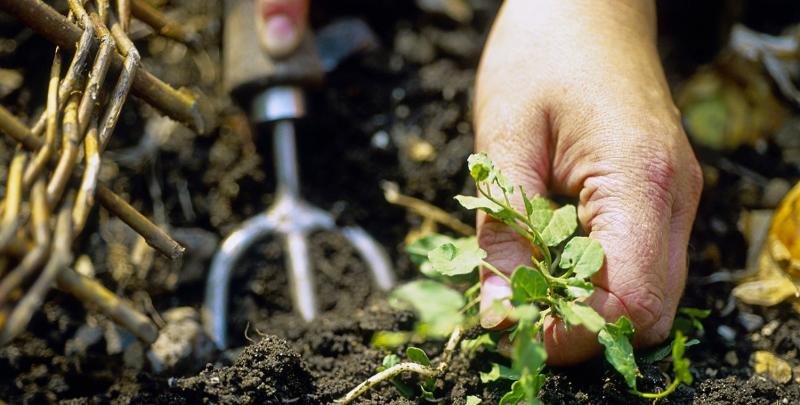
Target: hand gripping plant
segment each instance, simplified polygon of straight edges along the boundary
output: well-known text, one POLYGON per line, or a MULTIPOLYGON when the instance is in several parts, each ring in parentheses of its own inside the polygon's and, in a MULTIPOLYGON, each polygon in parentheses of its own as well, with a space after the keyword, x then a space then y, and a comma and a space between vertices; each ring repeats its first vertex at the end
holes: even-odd
MULTIPOLYGON (((475 237, 456 239, 436 234, 417 240, 407 248, 413 260, 428 277, 443 281, 474 280, 477 269, 482 267, 507 281, 511 287, 510 306, 497 301, 492 307, 517 323, 505 331, 511 344, 510 367, 494 364, 491 373, 481 373, 482 381, 489 382, 501 379, 514 380, 510 391, 502 397, 501 404, 539 403, 537 396, 546 379, 543 371, 547 357, 542 337, 546 316, 558 318, 569 328, 582 327, 596 334, 599 342, 605 347, 605 359, 621 374, 632 393, 645 398, 659 398, 670 394, 682 383, 690 384, 689 361, 682 357, 687 340, 678 330, 671 345, 675 377, 670 386, 660 393, 642 393, 637 390, 638 369, 630 340, 634 330, 631 321, 624 316, 611 323, 582 301, 593 293, 594 287, 590 279, 603 266, 604 254, 601 245, 589 237, 573 235, 577 228, 576 208, 571 204, 553 210, 549 201, 539 196, 529 197, 522 188, 511 185, 485 154, 473 154, 468 159, 469 172, 476 184, 477 196, 455 196, 463 207, 483 211, 515 230, 530 242, 532 250, 531 265, 520 264, 509 277, 485 260, 486 252, 479 248, 475 237), (524 212, 512 208, 511 197, 517 191, 524 205, 524 212)), ((409 361, 402 363, 397 355, 387 356, 379 373, 369 378, 340 399, 340 403, 348 403, 382 381, 389 380, 405 395, 413 395, 415 390, 395 378, 399 373, 409 372, 418 374, 422 379, 420 386, 423 397, 432 398, 436 379, 445 373, 453 353, 457 349, 464 328, 475 323, 478 314, 474 307, 478 301, 480 285, 476 283, 462 294, 436 281, 420 280, 401 286, 393 295, 393 299, 409 303, 421 318, 423 336, 450 335, 438 363, 434 365, 423 350, 411 346, 405 351, 409 361)), ((462 349, 491 340, 487 338, 461 342, 462 349)), ((468 397, 468 403, 480 403, 479 397, 468 397)))

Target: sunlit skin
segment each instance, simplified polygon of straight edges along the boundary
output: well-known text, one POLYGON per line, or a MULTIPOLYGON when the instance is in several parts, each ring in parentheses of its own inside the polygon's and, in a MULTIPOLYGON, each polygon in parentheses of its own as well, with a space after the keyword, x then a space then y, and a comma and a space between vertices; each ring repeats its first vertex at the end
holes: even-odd
MULTIPOLYGON (((702 186, 701 171, 681 126, 657 53, 655 4, 652 0, 505 0, 485 47, 477 77, 474 110, 476 150, 486 152, 513 184, 522 185, 529 194, 577 196, 579 221, 586 232, 601 243, 606 253, 606 265, 592 280, 598 288, 586 301, 611 323, 623 314, 630 318, 636 330, 634 344, 641 347, 655 344, 667 338, 686 279, 688 241, 702 186)), ((513 231, 481 214, 478 219, 479 241, 490 263, 510 275, 517 265, 530 262, 529 244, 513 231)), ((550 365, 568 365, 584 361, 601 351, 596 337, 583 329, 573 329, 567 334, 561 322, 548 321, 544 336, 550 365)), ((489 310, 493 301, 510 296, 510 288, 499 276, 482 273, 482 325, 491 328, 507 327, 509 323, 489 310)), ((289 10, 285 21, 294 22, 298 33, 305 29, 308 2, 300 0, 258 0, 260 11, 266 8, 289 10)), ((283 52, 300 42, 290 34, 286 42, 273 48, 283 52)), ((280 32, 286 32, 286 26, 280 23, 280 32)))

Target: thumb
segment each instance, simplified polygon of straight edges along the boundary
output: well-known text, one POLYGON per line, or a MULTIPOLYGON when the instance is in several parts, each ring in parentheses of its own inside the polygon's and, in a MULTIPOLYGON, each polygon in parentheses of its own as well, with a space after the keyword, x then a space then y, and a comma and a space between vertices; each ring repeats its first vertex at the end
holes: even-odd
MULTIPOLYGON (((544 118, 544 114, 528 114, 522 115, 509 110, 509 103, 495 103, 489 101, 477 106, 475 118, 476 128, 476 150, 487 153, 497 167, 508 179, 511 183, 522 187, 529 196, 535 194, 545 196, 549 164, 547 127, 544 118), (527 117, 520 121, 519 116, 527 117)), ((517 266, 531 263, 532 250, 529 242, 510 227, 479 211, 477 221, 478 244, 487 252, 486 260, 509 277, 517 266)), ((501 277, 484 269, 481 272, 481 297, 480 301, 481 325, 488 329, 498 329, 510 326, 511 322, 505 319, 504 311, 496 306, 497 301, 503 302, 507 307, 511 304, 506 299, 512 295, 510 285, 501 277)), ((511 203, 515 209, 524 212, 524 206, 519 192, 516 190, 511 196, 511 203)))
POLYGON ((266 52, 273 58, 281 58, 287 56, 296 49, 302 40, 307 24, 307 19, 309 4, 308 0, 257 0, 257 6, 257 25, 261 43, 266 52))

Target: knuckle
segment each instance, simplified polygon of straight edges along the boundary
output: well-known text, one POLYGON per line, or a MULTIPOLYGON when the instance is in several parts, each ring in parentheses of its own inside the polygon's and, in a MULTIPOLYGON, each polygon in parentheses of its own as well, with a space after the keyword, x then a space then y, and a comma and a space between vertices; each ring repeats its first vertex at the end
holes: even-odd
POLYGON ((652 288, 646 286, 642 286, 633 290, 628 294, 624 294, 619 297, 627 310, 632 322, 637 330, 648 330, 657 324, 661 317, 663 311, 664 301, 663 295, 658 293, 652 288))

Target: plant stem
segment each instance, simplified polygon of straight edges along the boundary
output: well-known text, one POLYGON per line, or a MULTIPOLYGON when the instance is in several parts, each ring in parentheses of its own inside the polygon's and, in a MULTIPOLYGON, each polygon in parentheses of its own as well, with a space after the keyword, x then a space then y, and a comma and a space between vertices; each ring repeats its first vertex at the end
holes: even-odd
POLYGON ((680 384, 680 380, 676 378, 667 388, 667 389, 661 392, 657 393, 642 393, 634 390, 634 394, 643 398, 652 399, 659 399, 667 396, 674 392, 680 384))
POLYGON ((411 362, 406 362, 397 364, 370 377, 361 383, 342 397, 334 401, 335 403, 348 404, 362 395, 377 384, 390 379, 399 374, 405 372, 411 372, 416 373, 425 377, 434 378, 442 375, 447 369, 453 353, 462 335, 461 326, 456 326, 450 336, 446 344, 439 363, 435 368, 411 362))
POLYGON ((503 273, 498 269, 486 261, 482 259, 481 263, 483 266, 504 280, 510 285, 511 281, 509 277, 503 273))
POLYGON ((504 204, 496 199, 489 193, 481 188, 480 186, 476 185, 478 192, 494 203, 506 209, 513 214, 514 218, 523 223, 528 228, 527 230, 520 228, 517 224, 507 223, 507 224, 531 241, 541 252, 544 257, 548 270, 552 263, 552 258, 548 247, 541 236, 533 227, 529 219, 519 213, 508 204, 504 204))

